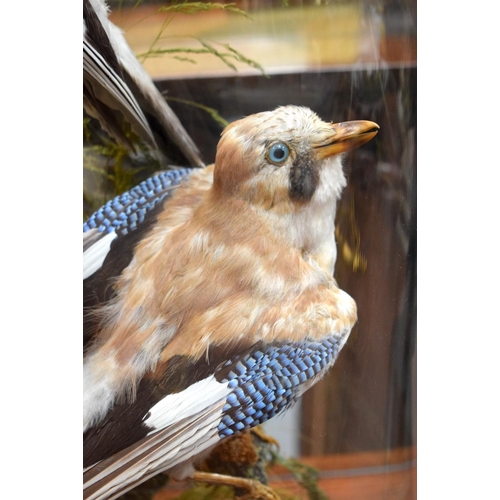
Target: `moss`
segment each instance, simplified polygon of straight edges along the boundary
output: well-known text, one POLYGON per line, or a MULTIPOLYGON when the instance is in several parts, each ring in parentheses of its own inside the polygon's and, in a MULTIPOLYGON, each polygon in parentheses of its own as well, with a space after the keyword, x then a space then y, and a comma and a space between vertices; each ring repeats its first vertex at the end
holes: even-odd
POLYGON ((135 152, 111 139, 101 128, 97 120, 85 116, 83 120, 83 137, 84 141, 83 156, 83 216, 84 220, 111 198, 132 188, 146 178, 152 175, 161 168, 160 163, 153 153, 134 136, 130 133, 131 142, 137 144, 135 152))
POLYGON ((235 500, 235 493, 233 488, 226 486, 218 486, 196 485, 176 498, 176 500, 235 500))
POLYGON ((309 500, 328 500, 327 495, 318 487, 319 474, 318 470, 310 466, 306 465, 295 459, 285 459, 275 452, 274 457, 275 463, 278 463, 290 471, 298 483, 306 490, 309 500))

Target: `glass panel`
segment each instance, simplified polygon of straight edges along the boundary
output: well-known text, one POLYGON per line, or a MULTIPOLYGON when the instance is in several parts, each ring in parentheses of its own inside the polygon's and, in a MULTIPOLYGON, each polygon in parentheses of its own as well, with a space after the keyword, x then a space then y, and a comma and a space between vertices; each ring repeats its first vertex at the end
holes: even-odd
MULTIPOLYGON (((338 254, 335 276, 340 286, 356 300, 359 319, 335 366, 283 418, 277 417, 264 426, 267 432, 280 442, 283 456, 295 456, 321 470, 321 486, 329 498, 416 499, 416 33, 416 0, 290 2, 244 0, 235 5, 250 17, 225 9, 209 10, 189 15, 170 12, 157 13, 161 3, 147 1, 132 9, 134 2, 112 2, 112 20, 122 28, 136 55, 159 49, 169 52, 144 59, 144 65, 199 148, 204 162, 212 163, 223 125, 213 117, 213 110, 226 121, 287 104, 308 106, 326 121, 371 120, 381 125, 376 139, 347 154, 343 162, 348 182, 338 209, 336 227, 338 254), (154 39, 164 26, 165 30, 160 39, 154 39)), ((285 485, 286 472, 277 469, 271 484, 285 485)), ((156 500, 171 498, 179 491, 167 489, 155 496, 156 500)), ((112 194, 115 186, 89 188, 112 194)))

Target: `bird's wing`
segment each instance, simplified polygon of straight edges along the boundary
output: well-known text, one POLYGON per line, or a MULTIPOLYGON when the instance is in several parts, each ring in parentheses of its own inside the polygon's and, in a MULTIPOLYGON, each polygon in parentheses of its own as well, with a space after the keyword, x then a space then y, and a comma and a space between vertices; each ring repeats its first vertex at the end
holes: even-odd
POLYGON ((85 38, 83 44, 83 58, 84 104, 89 114, 99 120, 105 130, 123 144, 133 147, 131 143, 122 130, 121 123, 115 112, 119 111, 124 114, 136 134, 152 146, 157 146, 148 122, 137 101, 127 85, 120 76, 106 61, 103 57, 85 38))
POLYGON ((84 107, 89 114, 100 121, 102 128, 123 145, 133 148, 131 141, 124 133, 122 125, 122 113, 127 119, 135 133, 151 146, 157 147, 149 124, 136 99, 128 86, 123 79, 123 73, 117 57, 111 44, 106 5, 98 1, 83 0, 83 9, 84 32, 83 41, 83 61, 84 107))
POLYGON ((84 66, 84 107, 90 115, 98 119, 105 130, 123 144, 133 147, 130 140, 123 134, 119 111, 125 116, 136 134, 149 144, 160 149, 166 155, 167 163, 184 164, 201 167, 205 166, 197 147, 181 123, 136 57, 126 41, 121 30, 108 20, 108 8, 103 0, 83 0, 84 30, 84 44, 83 48, 84 66))
POLYGON ((193 363, 182 357, 174 358, 165 363, 164 370, 156 370, 154 378, 143 378, 138 388, 136 399, 132 402, 115 405, 104 420, 84 434, 84 499, 113 499, 159 472, 166 470, 175 477, 181 478, 189 474, 191 462, 205 454, 222 439, 260 424, 289 408, 302 393, 319 379, 335 361, 349 333, 347 330, 317 341, 258 343, 243 349, 214 347, 207 356, 193 363))
MULTIPOLYGON (((107 302, 112 296, 113 290, 110 285, 113 281, 131 261, 135 246, 156 221, 159 212, 163 210, 164 203, 184 180, 190 176, 192 169, 178 169, 159 173, 106 203, 85 222, 83 228, 83 263, 84 309, 89 309, 107 302)), ((84 325, 85 339, 94 328, 92 316, 88 316, 84 325)))
POLYGON ((111 43, 115 51, 120 64, 125 73, 129 86, 137 86, 136 94, 142 107, 148 115, 163 132, 164 137, 170 139, 179 149, 186 158, 189 165, 201 167, 205 166, 200 156, 199 150, 185 129, 176 115, 167 103, 165 98, 158 89, 127 43, 120 29, 109 21, 109 29, 111 36, 111 43))
POLYGON ((179 169, 161 172, 142 182, 130 190, 112 199, 92 215, 83 225, 84 279, 92 275, 102 266, 111 247, 117 246, 115 240, 125 237, 130 234, 143 236, 154 220, 155 209, 162 208, 162 202, 169 198, 182 181, 191 175, 192 169, 179 168, 179 169))

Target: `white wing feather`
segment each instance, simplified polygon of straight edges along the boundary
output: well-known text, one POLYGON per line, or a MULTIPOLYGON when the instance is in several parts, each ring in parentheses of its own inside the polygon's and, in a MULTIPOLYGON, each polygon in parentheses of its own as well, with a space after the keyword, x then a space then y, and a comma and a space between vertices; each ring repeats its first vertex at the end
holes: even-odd
POLYGON ((190 474, 193 456, 204 456, 220 439, 217 429, 227 397, 231 392, 226 383, 217 382, 213 375, 196 383, 179 393, 168 395, 152 407, 144 424, 153 429, 145 438, 119 453, 89 468, 84 475, 84 498, 88 500, 113 499, 128 491, 138 484, 162 471, 168 470, 170 475, 180 480, 190 474), (188 467, 183 464, 189 462, 188 467))

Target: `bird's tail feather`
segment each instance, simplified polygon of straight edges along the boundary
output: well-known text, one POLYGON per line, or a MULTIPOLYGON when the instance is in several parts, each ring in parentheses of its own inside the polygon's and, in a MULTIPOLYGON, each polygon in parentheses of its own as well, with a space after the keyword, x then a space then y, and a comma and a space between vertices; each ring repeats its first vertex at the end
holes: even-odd
POLYGON ((209 410, 201 411, 178 422, 166 428, 146 436, 143 440, 87 469, 84 473, 84 500, 112 500, 160 472, 180 466, 194 455, 202 454, 216 444, 220 439, 217 432, 217 426, 225 399, 212 406, 209 410))

